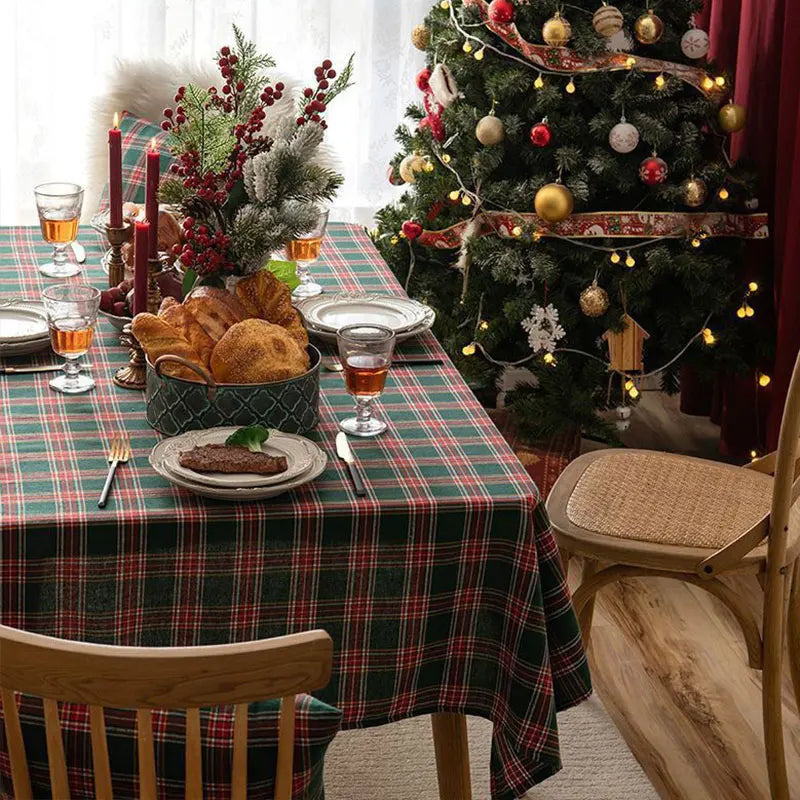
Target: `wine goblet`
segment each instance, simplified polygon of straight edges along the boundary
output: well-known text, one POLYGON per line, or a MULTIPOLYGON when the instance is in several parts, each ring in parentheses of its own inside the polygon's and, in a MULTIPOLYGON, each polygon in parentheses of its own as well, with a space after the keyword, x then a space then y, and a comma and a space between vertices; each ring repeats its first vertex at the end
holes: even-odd
POLYGON ((343 365, 347 391, 356 399, 356 416, 340 421, 339 425, 346 433, 362 437, 374 437, 385 431, 387 427, 386 423, 372 416, 372 403, 383 391, 395 342, 395 334, 391 329, 378 325, 352 324, 337 330, 337 342, 341 361, 343 365))
POLYGON ((49 382, 53 390, 68 394, 77 394, 91 391, 95 386, 94 378, 81 373, 79 360, 89 349, 93 338, 100 298, 100 289, 81 284, 60 284, 45 288, 42 294, 50 331, 51 346, 54 351, 65 359, 64 372, 49 382))
POLYGON ((81 269, 79 265, 67 263, 66 248, 76 240, 83 199, 84 189, 77 184, 64 182, 53 182, 37 185, 34 190, 43 239, 54 246, 52 262, 42 264, 38 267, 42 274, 52 278, 66 278, 78 274, 81 269))
POLYGON ((296 262, 296 275, 300 282, 292 293, 295 298, 304 298, 318 295, 323 291, 322 287, 314 281, 309 271, 309 266, 317 260, 320 254, 322 241, 327 227, 329 211, 319 211, 313 227, 300 238, 289 241, 285 248, 287 259, 296 262))

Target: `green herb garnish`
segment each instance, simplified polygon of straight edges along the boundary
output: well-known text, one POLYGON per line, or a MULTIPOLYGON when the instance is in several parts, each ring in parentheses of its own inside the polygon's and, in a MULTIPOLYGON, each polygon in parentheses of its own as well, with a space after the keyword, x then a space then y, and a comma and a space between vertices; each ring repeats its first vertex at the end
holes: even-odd
POLYGON ((260 425, 252 425, 238 429, 226 439, 225 445, 246 447, 252 452, 257 453, 262 452, 262 445, 268 438, 270 433, 268 429, 260 425))

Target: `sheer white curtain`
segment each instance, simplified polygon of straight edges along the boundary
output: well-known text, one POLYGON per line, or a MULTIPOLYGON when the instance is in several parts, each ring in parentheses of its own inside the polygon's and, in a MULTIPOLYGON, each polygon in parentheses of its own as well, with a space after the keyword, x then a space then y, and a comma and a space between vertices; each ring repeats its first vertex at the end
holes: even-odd
POLYGON ((3 110, 0 116, 0 225, 35 223, 32 186, 47 180, 85 181, 89 127, 108 123, 91 117, 91 99, 105 90, 113 59, 208 60, 219 46, 231 40, 231 23, 235 23, 278 61, 278 69, 304 82, 311 78, 313 67, 329 56, 340 66, 355 51, 355 86, 335 101, 329 113, 328 142, 338 155, 346 182, 337 199, 334 217, 368 223, 373 211, 398 193, 386 180, 386 166, 395 149, 393 133, 408 103, 418 95, 413 79, 424 59, 410 44, 410 32, 430 7, 430 0, 101 0, 1 0, 0 5, 0 72, 3 76, 3 110))

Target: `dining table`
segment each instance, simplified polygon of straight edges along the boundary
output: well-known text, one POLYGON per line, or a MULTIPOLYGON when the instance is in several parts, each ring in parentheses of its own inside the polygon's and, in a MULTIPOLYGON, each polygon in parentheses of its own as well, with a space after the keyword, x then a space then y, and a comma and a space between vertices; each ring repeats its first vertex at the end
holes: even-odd
MULTIPOLYGON (((356 496, 345 464, 336 455, 337 421, 350 414, 353 403, 340 373, 321 371, 320 422, 308 436, 329 456, 326 469, 315 481, 265 502, 233 503, 201 498, 164 480, 149 466, 148 454, 162 436, 147 425, 144 392, 117 388, 111 377, 129 358, 116 330, 101 318, 87 360, 98 386, 89 394, 66 396, 48 388, 49 374, 7 374, 0 377, 0 623, 65 639, 109 644, 166 647, 240 642, 322 627, 333 638, 335 655, 331 682, 317 697, 342 710, 342 729, 374 726, 431 713, 441 799, 470 799, 466 714, 480 716, 493 722, 490 781, 493 800, 515 799, 562 768, 556 713, 583 701, 591 692, 590 676, 566 581, 543 501, 534 483, 431 332, 397 345, 398 356, 435 358, 441 362, 390 369, 376 412, 390 427, 375 439, 351 440, 367 493, 356 496), (106 445, 117 433, 130 436, 132 458, 120 467, 106 508, 96 505, 107 473, 106 445)), ((327 291, 404 293, 363 228, 352 224, 331 223, 313 274, 327 291)), ((48 283, 36 266, 50 254, 37 226, 0 228, 0 298, 36 298, 48 283)), ((91 227, 80 227, 79 238, 88 253, 84 271, 73 279, 104 288, 108 283, 100 265, 105 242, 91 227)), ((10 365, 55 363, 54 353, 49 351, 0 363, 10 365)), ((331 345, 319 344, 325 356, 333 354, 331 345)))

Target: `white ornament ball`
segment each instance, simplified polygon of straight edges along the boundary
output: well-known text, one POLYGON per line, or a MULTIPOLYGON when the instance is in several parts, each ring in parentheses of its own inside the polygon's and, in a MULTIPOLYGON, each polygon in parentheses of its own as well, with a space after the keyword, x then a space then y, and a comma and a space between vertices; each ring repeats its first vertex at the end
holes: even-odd
POLYGON ((416 173, 422 170, 426 163, 424 158, 417 154, 408 154, 401 162, 398 169, 401 179, 407 183, 416 183, 416 173))
POLYGON ((609 37, 619 32, 623 26, 623 15, 616 6, 603 5, 593 14, 593 26, 597 33, 604 37, 609 37))
POLYGON ((631 406, 618 406, 615 410, 618 419, 629 419, 631 416, 631 406))
POLYGON ((608 139, 609 143, 613 150, 619 153, 628 153, 633 151, 638 145, 640 136, 637 128, 632 124, 625 122, 619 122, 610 130, 608 139))
POLYGON ((476 127, 475 134, 479 142, 486 146, 495 145, 503 141, 505 134, 503 123, 498 117, 491 115, 485 115, 478 123, 476 127))
POLYGON ((623 29, 606 39, 606 47, 609 51, 616 52, 629 52, 633 49, 634 45, 633 39, 627 31, 623 29))
POLYGON ((708 34, 703 30, 696 28, 691 28, 684 33, 681 42, 681 50, 686 57, 692 59, 699 59, 705 57, 709 51, 710 43, 708 34))

